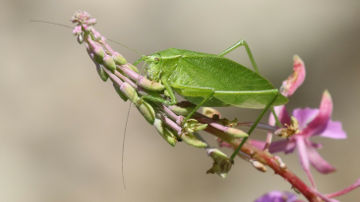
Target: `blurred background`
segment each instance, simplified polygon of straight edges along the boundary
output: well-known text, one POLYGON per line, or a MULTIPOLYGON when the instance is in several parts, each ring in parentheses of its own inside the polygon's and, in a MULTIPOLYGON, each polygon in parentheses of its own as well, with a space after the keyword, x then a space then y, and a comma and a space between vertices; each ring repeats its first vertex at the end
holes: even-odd
MULTIPOLYGON (((71 202, 194 201, 250 201, 270 190, 291 190, 290 185, 270 170, 264 174, 257 171, 247 163, 239 159, 226 179, 204 173, 213 163, 203 150, 193 148, 185 144, 179 144, 174 148, 170 147, 140 115, 134 108, 131 112, 127 130, 124 171, 127 187, 124 191, 121 173, 121 156, 124 125, 129 104, 122 101, 115 92, 109 82, 105 83, 100 80, 83 46, 78 44, 70 29, 46 24, 30 23, 31 19, 44 20, 71 25, 69 20, 74 12, 79 9, 85 10, 98 19, 97 29, 108 38, 121 42, 143 54, 149 54, 159 50, 174 47, 212 53, 218 53, 239 40, 247 39, 262 73, 277 86, 292 72, 292 55, 297 54, 305 61, 308 75, 304 84, 291 99, 290 108, 310 106, 314 108, 318 106, 324 89, 329 89, 334 101, 333 119, 342 121, 348 136, 347 140, 335 140, 318 138, 314 140, 325 145, 320 154, 338 169, 331 175, 322 175, 313 170, 320 191, 324 193, 334 192, 351 184, 360 176, 359 167, 360 137, 359 133, 360 73, 360 0, 282 1, 278 0, 236 1, 194 0, 190 1, 148 0, 74 0, 70 1, 40 0, 2 0, 0 8, 0 176, 0 202, 71 202)), ((224 116, 249 121, 254 120, 260 111, 234 108, 220 108, 224 116)), ((287 156, 281 155, 290 168, 307 182, 298 162, 297 154, 287 156)), ((130 61, 134 61, 140 55, 118 45, 110 44, 130 61)), ((243 48, 232 53, 229 57, 245 65, 250 66, 243 48)), ((360 189, 338 199, 342 201, 360 201, 360 189)), ((257 138, 263 138, 265 134, 258 134, 257 138)))

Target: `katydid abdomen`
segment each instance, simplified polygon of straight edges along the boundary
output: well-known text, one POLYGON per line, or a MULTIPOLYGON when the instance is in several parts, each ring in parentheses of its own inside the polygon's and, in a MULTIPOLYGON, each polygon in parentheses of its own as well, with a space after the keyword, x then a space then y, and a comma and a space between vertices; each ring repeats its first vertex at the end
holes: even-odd
MULTIPOLYGON (((170 87, 180 95, 189 101, 197 105, 201 103, 204 99, 209 98, 201 105, 214 107, 227 106, 235 106, 243 108, 263 108, 278 94, 278 90, 267 80, 255 72, 234 61, 221 56, 184 50, 174 49, 166 49, 153 55, 158 58, 159 62, 156 66, 160 67, 162 81, 166 80, 170 87)), ((286 103, 287 99, 280 94, 273 105, 278 105, 286 103)))

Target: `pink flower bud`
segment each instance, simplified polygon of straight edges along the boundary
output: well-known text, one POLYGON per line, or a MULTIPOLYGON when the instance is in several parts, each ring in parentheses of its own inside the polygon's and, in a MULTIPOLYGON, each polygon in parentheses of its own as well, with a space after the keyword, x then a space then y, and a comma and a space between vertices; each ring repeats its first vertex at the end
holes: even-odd
POLYGON ((305 78, 306 70, 305 72, 305 67, 303 62, 299 56, 295 55, 293 59, 294 60, 293 69, 293 74, 292 74, 283 82, 280 90, 282 94, 286 97, 288 97, 292 95, 303 82, 305 78))
POLYGON ((113 72, 116 70, 116 65, 112 57, 108 55, 105 55, 103 59, 103 65, 108 69, 113 72))

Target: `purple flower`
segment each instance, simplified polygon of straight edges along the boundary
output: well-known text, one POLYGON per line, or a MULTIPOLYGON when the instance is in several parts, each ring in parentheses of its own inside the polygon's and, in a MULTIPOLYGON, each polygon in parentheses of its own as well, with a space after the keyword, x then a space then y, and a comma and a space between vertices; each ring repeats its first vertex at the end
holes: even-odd
POLYGON ((300 200, 297 200, 297 198, 295 194, 288 192, 275 191, 271 191, 263 195, 259 198, 254 201, 257 202, 300 202, 300 200))
MULTIPOLYGON (((309 178, 313 186, 316 186, 310 172, 310 164, 318 171, 325 174, 333 171, 336 169, 322 158, 316 149, 322 148, 320 144, 312 142, 309 138, 317 136, 335 139, 345 139, 347 134, 343 131, 341 122, 333 121, 331 119, 333 105, 331 97, 327 90, 323 94, 321 103, 319 109, 303 108, 305 109, 295 109, 291 115, 298 121, 299 131, 287 139, 276 141, 270 144, 269 151, 272 153, 284 151, 287 154, 293 152, 297 148, 301 164, 309 178)), ((279 118, 281 123, 289 125, 291 121, 284 105, 275 108, 275 111, 279 118)), ((256 141, 252 140, 251 143, 259 148, 263 148, 265 144, 264 142, 256 141)))
POLYGON ((310 172, 309 163, 317 170, 322 173, 330 173, 336 169, 332 166, 321 157, 317 151, 317 149, 321 147, 321 145, 311 142, 310 138, 314 136, 318 136, 330 138, 335 139, 345 139, 347 134, 343 131, 341 122, 332 121, 331 117, 333 106, 332 100, 330 94, 326 90, 323 95, 321 103, 319 109, 312 109, 308 108, 302 109, 295 109, 293 112, 293 116, 298 120, 300 132, 292 137, 286 142, 282 141, 277 143, 278 148, 272 148, 273 152, 277 152, 283 150, 291 151, 297 146, 301 164, 303 168, 307 174, 314 185, 313 179, 310 176, 310 172))
MULTIPOLYGON (((281 124, 285 126, 285 130, 292 127, 292 129, 297 128, 298 129, 291 132, 295 133, 286 139, 272 142, 269 147, 269 151, 273 153, 282 151, 287 154, 293 152, 297 148, 301 164, 312 184, 315 188, 315 184, 312 176, 310 172, 310 165, 320 172, 326 174, 334 171, 336 169, 322 158, 317 151, 317 149, 321 148, 321 144, 315 143, 310 140, 313 137, 317 136, 335 139, 345 139, 347 134, 343 131, 341 122, 333 121, 331 119, 333 105, 330 93, 325 91, 318 109, 307 108, 299 109, 295 109, 290 116, 285 106, 279 106, 274 108, 281 124), (298 123, 294 124, 291 117, 298 123)), ((299 57, 295 56, 294 59, 294 73, 283 82, 281 89, 282 94, 287 97, 293 94, 299 86, 303 83, 305 76, 305 68, 304 64, 299 57)), ((251 143, 258 148, 264 148, 266 144, 261 141, 252 140, 251 143)), ((275 119, 272 114, 269 119, 269 125, 275 125, 275 119)), ((271 140, 268 135, 268 140, 271 140)))

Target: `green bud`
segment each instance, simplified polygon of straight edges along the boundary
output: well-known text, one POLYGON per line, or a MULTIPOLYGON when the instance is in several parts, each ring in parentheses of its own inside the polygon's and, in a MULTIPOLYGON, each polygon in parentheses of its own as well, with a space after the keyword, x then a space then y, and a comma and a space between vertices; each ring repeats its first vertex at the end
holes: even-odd
POLYGON ((79 34, 77 37, 77 40, 79 44, 82 44, 84 40, 83 34, 79 34))
POLYGON ((98 67, 97 70, 97 72, 101 79, 105 82, 106 82, 109 77, 107 73, 101 68, 103 67, 98 67))
POLYGON ((139 98, 137 93, 135 89, 129 84, 125 82, 124 82, 122 86, 121 85, 122 90, 126 97, 127 97, 131 100, 130 101, 136 104, 138 102, 139 98))
POLYGON ((105 55, 105 53, 102 47, 101 46, 97 46, 97 47, 93 49, 93 51, 95 58, 94 56, 95 61, 99 63, 100 65, 103 61, 103 59, 105 55))
POLYGON ((235 128, 228 127, 224 132, 229 135, 233 137, 234 138, 241 138, 248 137, 248 134, 245 132, 239 129, 235 128))
POLYGON ((116 65, 112 57, 108 55, 106 55, 103 59, 103 65, 112 72, 115 72, 116 68, 116 65))
POLYGON ((153 124, 158 132, 171 146, 175 146, 176 142, 177 144, 177 139, 175 135, 174 135, 172 131, 166 128, 163 123, 160 119, 155 119, 153 124))
POLYGON ((114 84, 113 85, 113 86, 118 94, 122 100, 126 102, 128 99, 125 94, 121 91, 118 85, 114 84))
POLYGON ((204 142, 200 140, 192 133, 185 133, 181 135, 181 139, 188 144, 195 147, 200 148, 206 148, 208 145, 204 142))
POLYGON ((186 133, 192 133, 197 131, 204 130, 207 126, 207 124, 204 124, 200 123, 195 119, 188 119, 183 125, 183 132, 186 133))
POLYGON ((214 148, 212 149, 208 149, 208 154, 213 160, 214 161, 212 167, 206 173, 217 174, 223 178, 225 178, 227 174, 230 170, 232 166, 231 160, 227 157, 227 155, 219 150, 219 149, 214 148))
POLYGON ((207 144, 204 142, 198 139, 193 133, 197 131, 204 130, 207 126, 207 124, 202 124, 197 121, 198 120, 193 119, 189 119, 183 124, 182 128, 181 137, 184 141, 190 145, 195 146, 193 147, 203 148, 207 147, 207 144))
POLYGON ((162 91, 166 88, 163 85, 155 81, 150 80, 145 77, 143 77, 138 83, 139 85, 145 89, 149 90, 150 91, 162 91))
POLYGON ((150 124, 153 124, 155 119, 155 113, 153 107, 149 104, 146 102, 144 101, 139 105, 137 107, 140 112, 144 117, 150 124))
POLYGON ((169 106, 169 107, 175 114, 185 116, 187 115, 192 111, 193 107, 182 107, 175 105, 171 105, 173 106, 169 106))
POLYGON ((126 59, 121 55, 119 53, 115 53, 113 56, 113 58, 116 64, 119 65, 123 65, 127 63, 126 59))
POLYGON ((139 73, 139 71, 135 65, 129 63, 127 66, 132 70, 137 73, 139 73))

